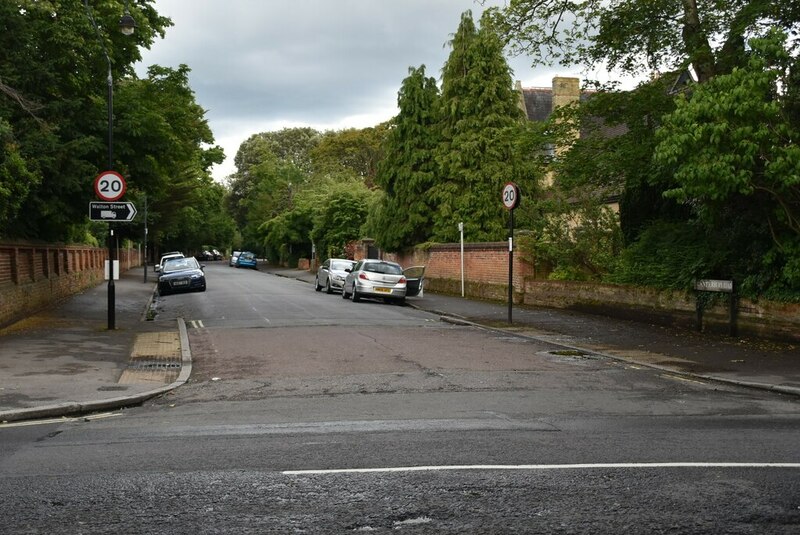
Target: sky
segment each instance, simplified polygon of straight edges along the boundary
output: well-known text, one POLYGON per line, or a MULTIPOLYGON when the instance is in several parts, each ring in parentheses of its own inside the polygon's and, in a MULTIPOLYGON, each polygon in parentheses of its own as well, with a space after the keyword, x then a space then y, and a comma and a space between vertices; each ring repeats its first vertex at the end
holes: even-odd
MULTIPOLYGON (((189 81, 199 105, 203 107, 217 144, 225 149, 226 162, 211 169, 215 180, 222 181, 235 171, 234 158, 241 143, 255 133, 305 126, 322 131, 372 127, 397 114, 397 93, 410 68, 425 65, 427 74, 438 79, 451 49, 446 45, 458 27, 462 13, 471 9, 476 25, 485 7, 504 5, 504 0, 488 0, 482 3, 467 0, 158 0, 153 3, 159 14, 170 17, 174 24, 149 50, 142 50, 143 60, 135 68, 141 77, 152 64, 175 68, 184 63, 191 69, 189 81)), ((507 57, 515 78, 526 87, 550 87, 554 76, 581 76, 580 72, 559 68, 530 68, 530 57, 507 57)))

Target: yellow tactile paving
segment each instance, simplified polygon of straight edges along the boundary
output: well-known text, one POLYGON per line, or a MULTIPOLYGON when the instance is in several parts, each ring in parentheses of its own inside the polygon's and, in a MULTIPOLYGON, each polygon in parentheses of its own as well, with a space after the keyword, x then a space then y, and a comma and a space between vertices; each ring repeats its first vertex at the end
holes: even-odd
POLYGON ((145 383, 168 384, 176 380, 180 373, 181 355, 180 337, 178 332, 172 331, 168 332, 142 333, 137 335, 131 355, 128 368, 121 375, 118 381, 119 384, 140 384, 145 383))

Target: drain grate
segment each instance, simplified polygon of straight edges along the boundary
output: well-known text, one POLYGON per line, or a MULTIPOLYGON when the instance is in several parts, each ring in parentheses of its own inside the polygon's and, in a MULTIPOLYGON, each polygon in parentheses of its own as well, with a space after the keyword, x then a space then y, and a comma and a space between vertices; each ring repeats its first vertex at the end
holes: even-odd
POLYGON ((146 370, 175 369, 181 368, 181 363, 178 361, 150 360, 145 360, 137 359, 130 362, 128 366, 129 369, 146 370))

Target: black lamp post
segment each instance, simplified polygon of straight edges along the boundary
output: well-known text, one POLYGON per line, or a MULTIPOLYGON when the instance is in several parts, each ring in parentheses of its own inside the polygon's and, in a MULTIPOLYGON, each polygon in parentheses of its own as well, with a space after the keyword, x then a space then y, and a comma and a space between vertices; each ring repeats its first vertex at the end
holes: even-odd
MULTIPOLYGON (((113 81, 111 60, 87 0, 83 0, 87 15, 95 30, 107 62, 107 104, 108 126, 108 171, 113 170, 113 81)), ((114 230, 109 222, 108 246, 109 252, 108 308, 108 330, 115 330, 115 305, 114 264, 116 254, 114 235, 114 230)), ((125 13, 120 20, 119 25, 120 31, 125 35, 133 35, 136 25, 134 20, 129 14, 126 0, 125 13)))

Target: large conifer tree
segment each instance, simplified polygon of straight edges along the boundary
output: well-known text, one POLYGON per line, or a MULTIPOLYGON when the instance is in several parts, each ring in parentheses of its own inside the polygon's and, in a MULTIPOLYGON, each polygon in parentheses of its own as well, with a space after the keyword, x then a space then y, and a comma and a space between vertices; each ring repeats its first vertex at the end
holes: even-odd
POLYGON ((441 102, 440 141, 436 156, 440 168, 438 181, 432 192, 437 208, 433 229, 433 239, 437 241, 454 241, 458 235, 457 224, 463 220, 466 237, 472 241, 503 239, 505 235, 504 210, 499 198, 503 183, 514 177, 513 140, 523 118, 513 86, 511 70, 503 56, 503 45, 488 16, 482 19, 480 29, 476 29, 471 12, 467 11, 462 16, 460 25, 451 43, 453 49, 443 69, 441 102))
POLYGON ((399 112, 388 135, 384 160, 380 163, 376 180, 384 192, 378 213, 372 225, 376 241, 383 249, 394 251, 426 241, 430 235, 433 210, 429 191, 436 179, 436 166, 434 154, 438 139, 436 135, 437 116, 436 112, 439 94, 435 79, 425 76, 425 65, 418 68, 410 68, 408 77, 404 80, 398 95, 399 112))

